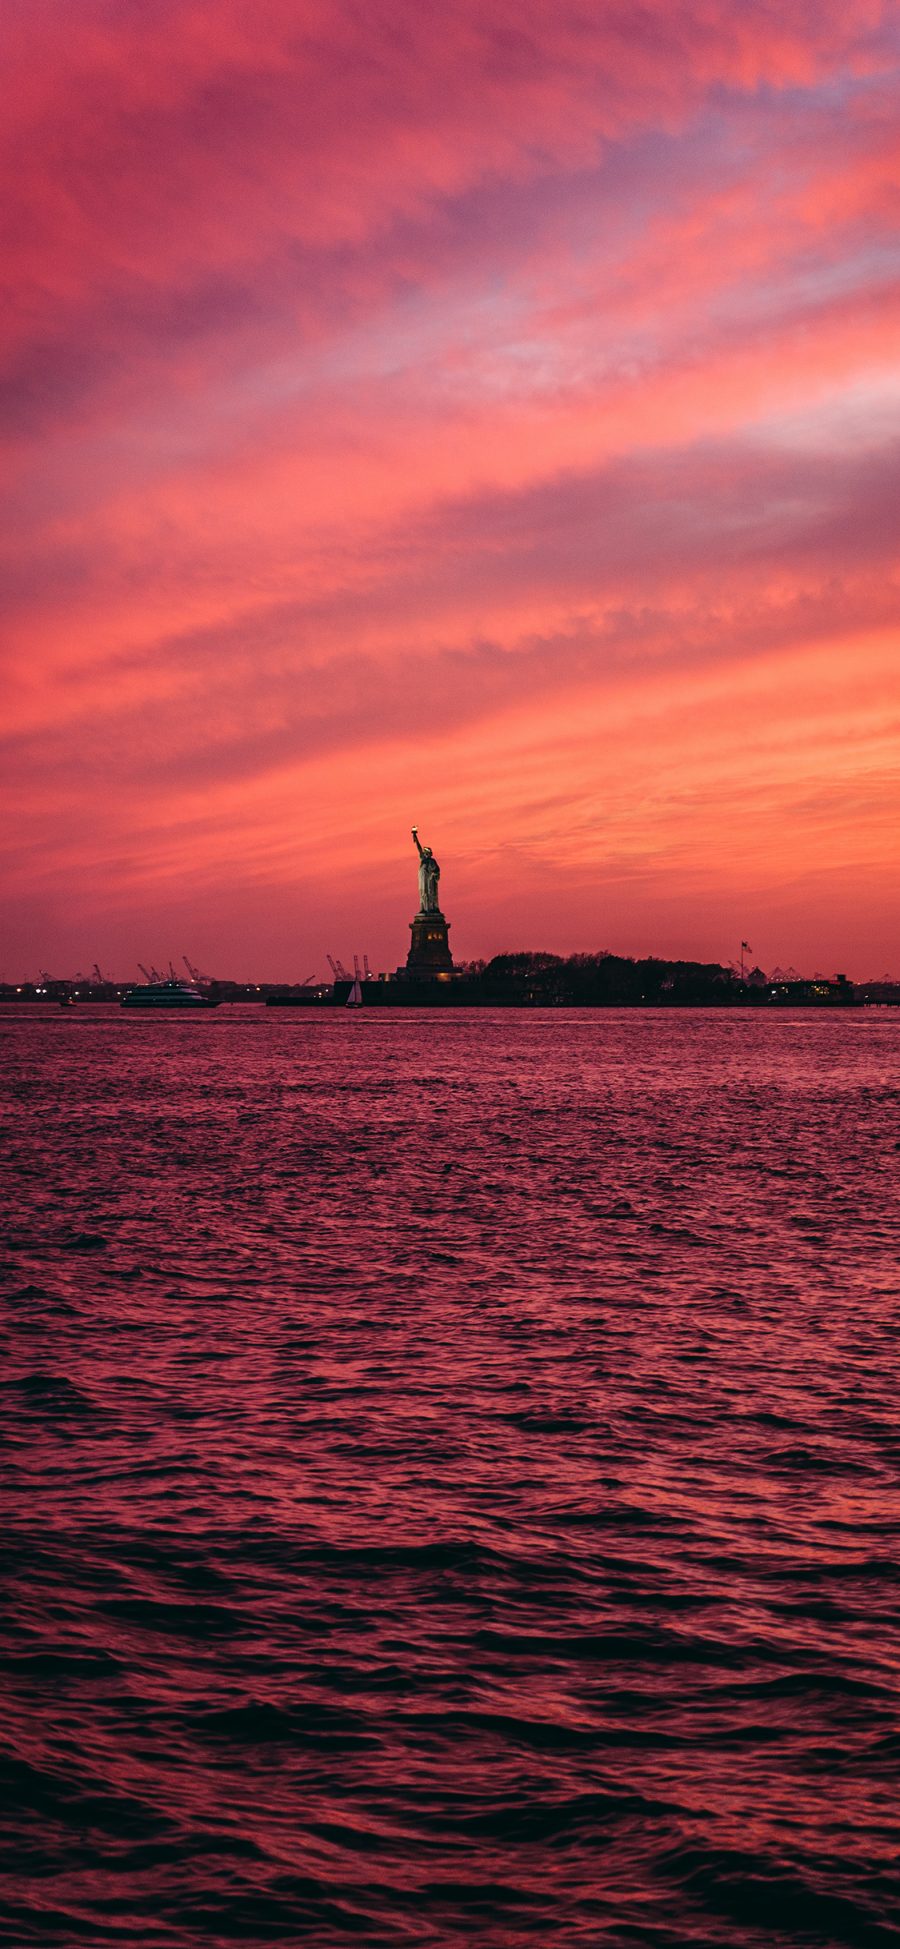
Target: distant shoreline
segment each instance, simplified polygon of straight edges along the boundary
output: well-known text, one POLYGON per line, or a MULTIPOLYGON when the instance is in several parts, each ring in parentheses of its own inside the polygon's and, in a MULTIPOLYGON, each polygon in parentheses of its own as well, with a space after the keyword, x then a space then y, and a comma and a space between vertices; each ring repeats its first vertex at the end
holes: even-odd
MULTIPOLYGON (((855 995, 845 1002, 809 996, 774 1000, 684 1001, 553 1001, 489 998, 431 993, 407 993, 401 997, 378 994, 378 984, 363 985, 363 1007, 380 1010, 419 1009, 459 1012, 491 1010, 528 1013, 658 1013, 777 1014, 791 1011, 884 1010, 900 1007, 900 993, 886 998, 855 995)), ((228 998, 215 1010, 121 1010, 119 1000, 88 998, 71 1008, 63 1008, 53 999, 0 996, 0 1018, 75 1019, 100 1015, 101 1011, 114 1012, 117 1019, 145 1022, 151 1019, 220 1019, 236 1008, 262 1012, 269 1008, 314 1014, 344 1009, 347 995, 340 994, 309 1001, 289 995, 228 998)))
MULTIPOLYGON (((540 951, 516 951, 433 974, 414 975, 402 968, 389 975, 358 972, 363 1006, 383 1008, 703 1008, 732 1009, 900 1006, 900 983, 888 979, 854 983, 845 974, 801 976, 793 969, 775 971, 652 957, 637 959, 605 952, 562 956, 540 951)), ((286 1008, 326 1008, 346 1005, 355 979, 337 961, 334 981, 249 983, 197 977, 203 996, 216 1004, 247 1003, 286 1008)), ((139 984, 108 979, 90 982, 47 976, 25 984, 0 983, 0 1007, 61 1006, 69 1012, 102 1004, 116 1005, 139 984)))

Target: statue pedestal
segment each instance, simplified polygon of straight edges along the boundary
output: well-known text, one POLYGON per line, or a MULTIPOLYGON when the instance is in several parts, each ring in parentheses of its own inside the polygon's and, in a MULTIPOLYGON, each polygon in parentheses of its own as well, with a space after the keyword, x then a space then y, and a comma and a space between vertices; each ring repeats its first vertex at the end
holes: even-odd
POLYGON ((426 912, 420 911, 410 924, 412 937, 406 964, 406 974, 417 977, 447 977, 454 971, 449 945, 449 923, 439 910, 426 912))

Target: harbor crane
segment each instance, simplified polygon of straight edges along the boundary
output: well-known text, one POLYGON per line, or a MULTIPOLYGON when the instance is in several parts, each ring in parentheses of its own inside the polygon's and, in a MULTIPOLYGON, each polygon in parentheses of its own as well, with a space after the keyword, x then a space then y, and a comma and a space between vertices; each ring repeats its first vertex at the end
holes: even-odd
POLYGON ((326 957, 332 970, 335 981, 339 981, 349 980, 350 976, 340 959, 336 959, 329 953, 326 957))
POLYGON ((364 952, 363 957, 364 974, 366 981, 370 981, 372 979, 370 967, 367 953, 364 952))

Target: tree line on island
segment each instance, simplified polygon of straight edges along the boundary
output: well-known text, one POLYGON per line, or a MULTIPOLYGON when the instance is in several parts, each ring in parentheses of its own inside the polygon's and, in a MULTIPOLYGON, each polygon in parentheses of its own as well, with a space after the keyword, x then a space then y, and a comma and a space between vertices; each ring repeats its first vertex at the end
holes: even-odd
POLYGON ((720 1006, 785 999, 849 1000, 852 990, 841 978, 826 982, 767 978, 758 970, 744 980, 736 969, 713 963, 620 956, 607 951, 560 956, 549 952, 522 951, 500 954, 487 961, 471 961, 458 968, 458 977, 473 1000, 520 1005, 567 1006, 720 1006))

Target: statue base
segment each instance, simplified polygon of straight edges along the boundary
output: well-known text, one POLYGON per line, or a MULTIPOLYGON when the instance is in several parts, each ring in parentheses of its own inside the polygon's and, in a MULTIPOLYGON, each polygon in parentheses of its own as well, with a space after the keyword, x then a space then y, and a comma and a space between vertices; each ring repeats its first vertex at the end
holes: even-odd
POLYGON ((406 964, 406 974, 418 977, 446 977, 453 973, 453 964, 448 941, 449 924, 441 912, 436 910, 429 912, 419 912, 410 924, 412 937, 406 964))

